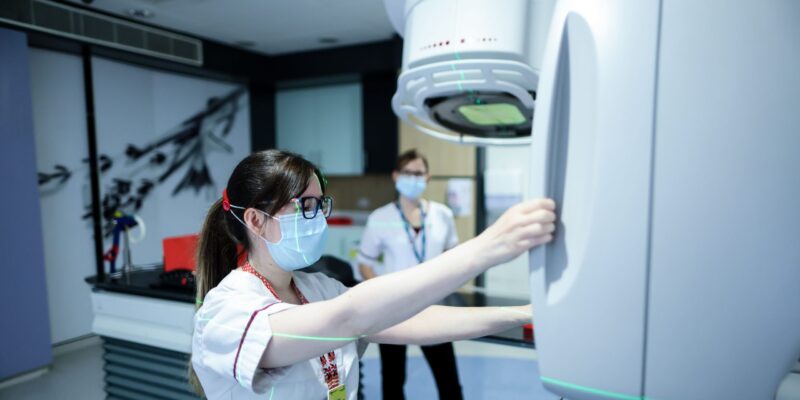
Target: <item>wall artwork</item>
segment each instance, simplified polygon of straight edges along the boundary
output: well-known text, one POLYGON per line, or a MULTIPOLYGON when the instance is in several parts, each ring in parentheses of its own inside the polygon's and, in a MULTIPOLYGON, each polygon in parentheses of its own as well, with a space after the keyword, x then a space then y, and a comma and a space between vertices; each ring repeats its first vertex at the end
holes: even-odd
MULTIPOLYGON (((249 97, 245 87, 234 83, 216 81, 158 71, 96 57, 92 59, 96 118, 102 225, 106 261, 114 260, 119 250, 114 239, 115 219, 122 215, 135 215, 146 227, 146 238, 131 247, 134 264, 150 264, 162 262, 161 240, 165 237, 189 234, 199 231, 206 209, 220 194, 233 167, 250 152, 249 97)), ((39 187, 43 198, 60 192, 73 181, 79 181, 81 205, 77 219, 91 232, 92 220, 88 161, 86 152, 48 156, 48 164, 39 163, 39 187)), ((55 132, 47 139, 56 142, 67 139, 55 132)), ((85 130, 80 138, 82 146, 86 147, 85 130)))
MULTIPOLYGON (((192 191, 197 195, 201 190, 217 187, 210 173, 206 154, 210 151, 218 150, 228 154, 233 154, 233 148, 226 141, 234 125, 236 115, 242 106, 239 100, 246 91, 239 87, 223 97, 211 97, 207 99, 206 106, 155 140, 147 143, 129 143, 126 147, 124 154, 112 156, 105 154, 98 154, 99 173, 110 178, 112 185, 105 187, 101 202, 104 236, 108 237, 113 230, 115 213, 134 214, 141 210, 145 201, 154 190, 159 189, 172 175, 180 175, 180 181, 168 189, 173 197, 184 191, 192 191)), ((51 171, 38 173, 39 185, 54 190, 68 181, 76 171, 85 172, 88 168, 88 159, 83 158, 79 168, 70 168, 61 164, 54 165, 51 171)), ((91 219, 91 204, 87 204, 82 219, 91 219)), ((83 179, 88 179, 87 174, 82 174, 83 179)))

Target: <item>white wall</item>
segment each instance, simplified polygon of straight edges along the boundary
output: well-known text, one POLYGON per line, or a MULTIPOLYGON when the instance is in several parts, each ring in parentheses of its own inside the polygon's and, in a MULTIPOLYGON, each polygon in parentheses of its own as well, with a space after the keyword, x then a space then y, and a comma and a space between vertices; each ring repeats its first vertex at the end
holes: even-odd
POLYGON ((52 344, 90 333, 92 314, 89 285, 84 282, 84 278, 95 274, 95 260, 91 221, 81 219, 85 206, 91 203, 88 169, 82 161, 88 154, 83 74, 80 56, 31 48, 30 53, 32 99, 36 147, 37 167, 40 172, 51 172, 56 164, 61 164, 75 170, 72 177, 64 185, 48 184, 40 187, 43 240, 44 244, 49 312, 52 344))
MULTIPOLYGON (((485 287, 490 295, 525 299, 529 299, 528 254, 524 254, 508 263, 489 270, 485 275, 485 287)), ((485 175, 491 172, 508 173, 518 172, 519 184, 523 198, 527 197, 529 180, 530 150, 526 145, 521 147, 486 147, 486 164, 485 175)), ((502 212, 490 210, 487 214, 488 223, 492 223, 502 212)), ((489 186, 490 182, 486 181, 489 186)))
MULTIPOLYGON (((93 314, 89 295, 90 287, 83 279, 96 273, 92 221, 81 219, 91 201, 87 162, 88 151, 82 62, 79 56, 39 49, 30 49, 32 98, 37 162, 39 172, 52 172, 55 165, 62 164, 74 172, 64 186, 51 183, 40 186, 42 222, 52 343, 59 343, 90 333, 93 314)), ((236 89, 237 85, 152 70, 98 58, 93 59, 98 151, 114 159, 114 167, 101 179, 101 195, 107 190, 113 178, 137 180, 154 176, 154 171, 127 164, 123 153, 128 143, 142 146, 165 135, 169 130, 204 108, 209 97, 225 95, 236 89)), ((205 148, 205 156, 215 187, 196 193, 191 190, 172 196, 172 190, 184 176, 183 169, 159 185, 145 202, 140 214, 147 226, 147 236, 143 242, 133 246, 133 260, 135 264, 162 262, 161 240, 167 236, 187 234, 199 231, 208 206, 219 197, 234 166, 251 151, 248 97, 246 92, 239 99, 239 111, 235 116, 233 128, 224 141, 233 149, 230 153, 211 146, 205 148)), ((110 247, 110 240, 104 240, 104 251, 110 247)))
MULTIPOLYGON (((143 146, 165 136, 188 118, 204 109, 211 96, 223 97, 239 87, 234 84, 157 71, 95 57, 93 63, 98 152, 118 159, 114 169, 101 178, 101 197, 113 184, 113 178, 120 177, 138 182, 144 178, 157 178, 163 168, 140 169, 140 163, 132 167, 125 165, 123 154, 128 144, 143 146)), ((232 147, 232 154, 205 142, 204 153, 215 186, 198 192, 187 190, 173 196, 173 190, 185 175, 186 167, 163 182, 147 200, 138 215, 144 220, 147 228, 147 236, 144 241, 132 246, 134 264, 162 262, 162 238, 172 236, 199 232, 208 208, 221 194, 233 169, 239 161, 251 152, 248 98, 246 92, 238 101, 239 110, 235 117, 233 129, 224 141, 232 147)), ((173 147, 166 146, 163 152, 171 157, 173 147)), ((105 241, 105 249, 111 245, 110 239, 105 241)), ((119 258, 117 266, 122 265, 119 258)))

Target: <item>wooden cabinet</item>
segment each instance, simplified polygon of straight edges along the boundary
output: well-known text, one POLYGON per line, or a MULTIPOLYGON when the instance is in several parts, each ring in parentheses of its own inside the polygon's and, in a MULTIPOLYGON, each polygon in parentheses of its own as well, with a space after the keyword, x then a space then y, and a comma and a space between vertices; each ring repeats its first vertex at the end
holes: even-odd
POLYGON ((476 173, 476 147, 469 145, 461 145, 440 140, 425 134, 400 121, 400 153, 413 148, 417 149, 427 156, 430 164, 430 171, 433 176, 445 176, 474 177, 476 173))

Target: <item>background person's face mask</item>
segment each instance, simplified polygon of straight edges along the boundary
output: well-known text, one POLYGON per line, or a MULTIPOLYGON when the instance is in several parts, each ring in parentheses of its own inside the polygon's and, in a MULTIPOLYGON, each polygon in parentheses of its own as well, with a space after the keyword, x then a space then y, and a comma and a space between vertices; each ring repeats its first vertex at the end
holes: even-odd
POLYGON ((305 219, 300 212, 275 217, 261 211, 267 216, 279 221, 280 226, 281 238, 278 242, 273 243, 266 239, 263 235, 259 235, 266 245, 271 257, 279 267, 287 271, 292 271, 310 266, 321 258, 327 234, 327 222, 324 216, 320 211, 313 219, 305 219))
POLYGON ((425 190, 427 185, 426 178, 422 177, 405 175, 400 175, 397 180, 395 186, 398 192, 406 198, 415 199, 419 198, 425 190))

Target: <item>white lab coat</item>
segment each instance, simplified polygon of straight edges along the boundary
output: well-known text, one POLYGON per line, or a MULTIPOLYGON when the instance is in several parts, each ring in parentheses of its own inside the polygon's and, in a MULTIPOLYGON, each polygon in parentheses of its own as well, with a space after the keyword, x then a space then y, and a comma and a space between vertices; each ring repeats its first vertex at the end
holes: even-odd
MULTIPOLYGON (((407 230, 399 211, 394 203, 390 203, 373 211, 368 218, 365 230, 363 234, 357 259, 359 263, 372 267, 377 275, 381 275, 406 269, 419 264, 409 239, 409 232, 412 236, 416 250, 421 253, 423 233, 417 234, 411 229, 407 230), (384 256, 382 264, 377 262, 380 255, 384 256)), ((425 248, 425 259, 429 260, 456 246, 459 241, 455 226, 453 213, 446 205, 432 201, 428 201, 429 206, 425 214, 424 226, 426 243, 425 248)))
MULTIPOLYGON (((277 301, 258 278, 250 273, 234 270, 226 276, 220 284, 206 295, 202 306, 195 315, 195 327, 193 337, 191 361, 208 399, 315 399, 327 399, 327 391, 318 357, 286 367, 266 370, 258 367, 258 363, 272 336, 269 320, 269 315, 297 306, 277 301)), ((346 385, 348 400, 356 400, 359 377, 359 355, 367 345, 366 341, 351 342, 335 351, 340 380, 346 385)), ((296 272, 292 275, 297 286, 310 303, 335 297, 347 290, 341 283, 320 273, 311 274, 296 272)))

